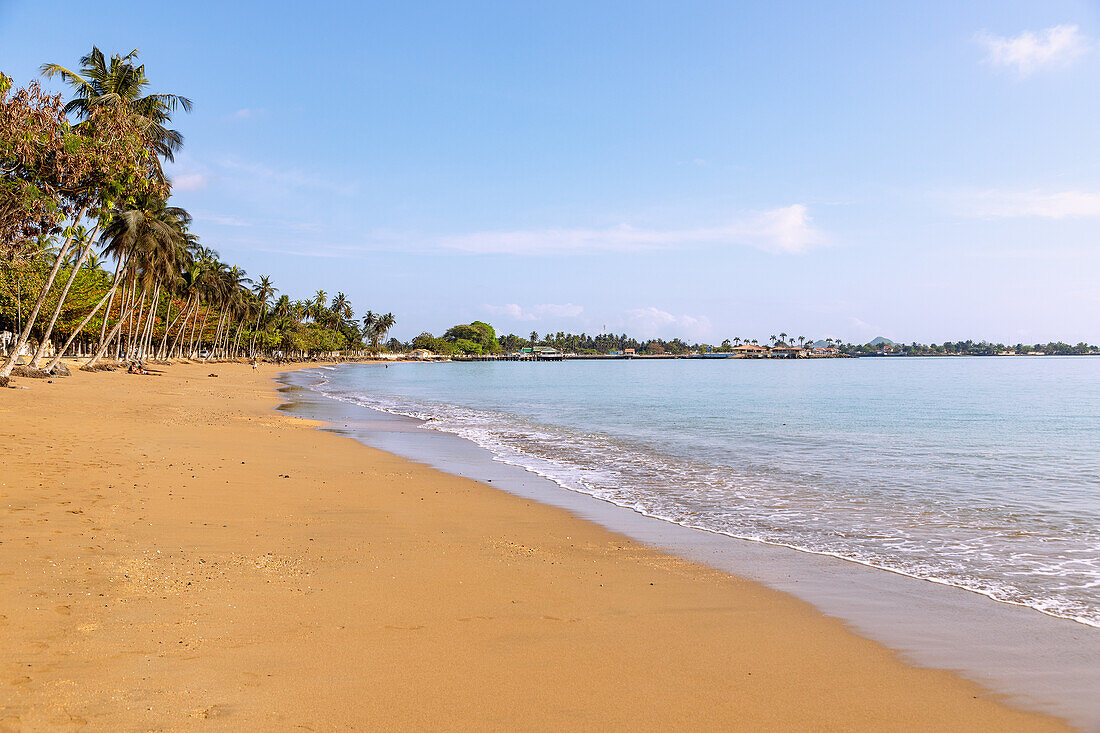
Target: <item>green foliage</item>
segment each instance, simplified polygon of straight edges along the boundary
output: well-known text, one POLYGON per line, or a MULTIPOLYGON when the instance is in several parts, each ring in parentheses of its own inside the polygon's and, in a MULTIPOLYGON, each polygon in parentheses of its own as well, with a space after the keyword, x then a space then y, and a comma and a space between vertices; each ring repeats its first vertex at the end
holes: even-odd
POLYGON ((500 353, 502 349, 500 344, 497 340, 495 331, 490 324, 480 321, 475 321, 469 324, 462 324, 454 326, 444 333, 442 340, 452 345, 459 353, 478 355, 500 353))

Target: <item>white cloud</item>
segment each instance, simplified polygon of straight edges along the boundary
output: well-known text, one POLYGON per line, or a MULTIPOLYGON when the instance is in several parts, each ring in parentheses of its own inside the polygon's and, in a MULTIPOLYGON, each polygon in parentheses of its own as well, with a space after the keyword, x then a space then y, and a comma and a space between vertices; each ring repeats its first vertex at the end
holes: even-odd
POLYGON ((965 196, 961 202, 962 214, 984 218, 1040 217, 1056 219, 1100 216, 1100 192, 1069 191, 1046 193, 1038 191, 1007 191, 991 190, 965 196))
POLYGON ((266 115, 266 109, 262 108, 241 108, 232 113, 230 116, 234 119, 242 120, 249 119, 256 117, 262 117, 266 115))
POLYGON ((200 190, 206 187, 210 180, 208 176, 199 172, 192 172, 175 175, 171 179, 173 189, 179 192, 183 192, 200 190))
POLYGON ((651 306, 626 311, 627 329, 630 334, 639 338, 673 338, 678 337, 690 340, 705 339, 712 331, 711 323, 706 316, 676 315, 651 306))
POLYGON ((233 216, 215 215, 195 215, 197 220, 224 226, 237 227, 245 227, 250 226, 248 222, 233 216))
POLYGON ((494 315, 518 321, 529 321, 540 320, 547 317, 556 318, 575 318, 583 312, 583 307, 572 303, 560 304, 539 304, 526 309, 515 303, 498 306, 490 305, 483 306, 487 311, 494 315))
POLYGON ((975 39, 986 48, 985 62, 993 66, 1013 68, 1022 76, 1028 76, 1041 69, 1066 66, 1085 53, 1091 44, 1076 25, 1057 25, 1038 32, 1026 31, 1017 36, 1003 37, 984 32, 978 34, 975 39))
POLYGON ((350 197, 356 192, 356 186, 305 172, 295 168, 275 168, 261 164, 241 160, 235 157, 226 157, 215 164, 221 169, 223 176, 227 178, 234 176, 243 185, 253 188, 263 180, 285 188, 322 190, 350 197))
POLYGON ((477 254, 522 254, 527 255, 672 249, 684 246, 715 245, 748 246, 775 253, 799 253, 826 242, 825 236, 813 226, 806 207, 800 204, 749 214, 725 226, 689 229, 661 229, 639 228, 624 224, 604 229, 555 229, 481 232, 443 237, 434 241, 436 245, 445 249, 477 254))

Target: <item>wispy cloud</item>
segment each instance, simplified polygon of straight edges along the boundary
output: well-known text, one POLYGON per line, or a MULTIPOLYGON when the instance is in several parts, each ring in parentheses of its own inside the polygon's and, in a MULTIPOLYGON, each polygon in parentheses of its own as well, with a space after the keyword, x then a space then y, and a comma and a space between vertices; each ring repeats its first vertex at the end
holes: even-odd
POLYGON ((231 216, 208 214, 196 214, 195 219, 199 221, 223 226, 238 227, 249 227, 249 223, 239 218, 231 216))
POLYGON ((633 309, 626 311, 627 328, 630 333, 641 338, 678 337, 695 340, 707 338, 712 332, 711 322, 706 316, 678 315, 659 309, 653 306, 643 308, 633 309))
POLYGON ((526 309, 515 303, 503 305, 484 305, 485 310, 493 315, 517 321, 533 321, 545 318, 575 318, 583 312, 583 307, 572 303, 560 304, 539 304, 526 309))
POLYGON ((1008 37, 995 35, 984 31, 976 35, 976 39, 986 50, 985 62, 992 66, 1013 69, 1023 78, 1043 69, 1067 66, 1086 52, 1091 44, 1088 38, 1081 33, 1077 25, 1057 25, 1039 32, 1025 31, 1019 35, 1008 37))
POLYGON ((1055 192, 990 190, 973 194, 964 195, 959 202, 962 214, 982 218, 1003 218, 1032 217, 1056 219, 1092 217, 1100 216, 1100 192, 1070 191, 1055 192))
POLYGON ((210 178, 206 174, 198 172, 190 172, 171 176, 172 186, 175 191, 182 192, 195 191, 203 189, 209 184, 210 178))
POLYGON ((636 227, 626 224, 600 229, 553 229, 479 232, 438 238, 433 243, 443 249, 475 254, 541 255, 570 253, 615 252, 670 249, 687 246, 712 245, 747 246, 775 253, 800 253, 826 242, 826 237, 813 224, 806 207, 800 204, 749 214, 725 226, 688 229, 660 229, 636 227))
POLYGON ((358 242, 339 243, 297 240, 283 245, 256 242, 255 250, 312 257, 358 259, 377 251, 395 251, 424 254, 548 256, 582 255, 603 252, 660 252, 696 247, 733 246, 752 247, 774 253, 796 254, 830 243, 829 238, 814 226, 804 205, 791 206, 748 214, 733 223, 721 227, 686 229, 641 228, 624 224, 604 229, 560 229, 491 231, 446 235, 380 230, 365 234, 358 242))
POLYGON ((227 174, 243 174, 248 177, 249 185, 254 185, 258 181, 264 181, 289 188, 303 188, 326 191, 346 196, 354 195, 356 186, 308 173, 296 168, 276 168, 261 164, 244 161, 234 157, 228 157, 218 161, 217 166, 227 174))
POLYGON ((242 108, 237 110, 232 114, 232 118, 242 120, 262 116, 267 113, 265 109, 242 108))

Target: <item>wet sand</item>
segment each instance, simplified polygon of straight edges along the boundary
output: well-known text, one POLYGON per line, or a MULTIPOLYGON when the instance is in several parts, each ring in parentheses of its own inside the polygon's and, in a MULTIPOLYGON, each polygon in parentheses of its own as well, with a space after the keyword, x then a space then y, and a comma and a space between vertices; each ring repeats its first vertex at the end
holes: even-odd
POLYGON ((20 379, 30 389, 0 391, 0 676, 0 730, 472 729, 1003 730, 1063 730, 1060 721, 1008 708, 978 687, 948 672, 916 668, 793 597, 650 549, 553 508, 383 453, 272 410, 279 402, 269 365, 256 374, 243 365, 175 365, 160 376, 80 373, 52 384, 20 379))

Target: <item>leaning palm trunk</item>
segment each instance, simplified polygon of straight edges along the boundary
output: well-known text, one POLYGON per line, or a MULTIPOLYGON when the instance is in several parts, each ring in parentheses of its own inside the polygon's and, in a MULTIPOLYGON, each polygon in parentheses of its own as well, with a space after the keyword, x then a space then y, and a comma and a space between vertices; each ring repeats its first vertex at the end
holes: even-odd
MULTIPOLYGON (((209 314, 209 307, 204 312, 204 314, 201 327, 198 330, 197 335, 193 330, 192 337, 192 344, 189 359, 196 359, 198 355, 198 351, 201 346, 202 335, 206 326, 209 314)), ((197 316, 195 320, 197 321, 197 316)))
MULTIPOLYGON (((63 244, 44 284, 34 307, 28 315, 22 331, 19 336, 6 363, 0 369, 0 378, 6 378, 10 376, 20 353, 28 341, 30 334, 38 315, 46 300, 73 239, 73 230, 71 229, 63 244)), ((81 209, 74 222, 78 222, 84 217, 87 207, 81 209)))
POLYGON ((215 354, 219 346, 223 323, 226 314, 223 311, 219 316, 218 324, 212 346, 204 360, 204 363, 209 361, 215 354))
POLYGON ((190 297, 189 295, 188 305, 181 325, 174 339, 171 347, 168 352, 170 355, 174 354, 178 357, 182 357, 182 347, 180 342, 187 330, 188 322, 193 314, 197 312, 198 304, 197 297, 194 306, 190 306, 190 297))
POLYGON ((89 368, 95 366, 108 350, 115 337, 120 335, 122 327, 128 316, 132 315, 132 308, 130 313, 120 313, 119 319, 97 351, 83 366, 83 368, 89 368))
POLYGON ((70 290, 81 267, 92 249, 92 243, 99 228, 98 224, 89 236, 88 242, 83 249, 58 297, 58 301, 54 309, 47 327, 44 332, 30 366, 37 369, 53 331, 55 325, 70 290))
MULTIPOLYGON (((174 323, 171 319, 172 298, 169 292, 167 299, 165 321, 165 325, 161 343, 158 347, 155 356, 159 359, 166 358, 165 349, 166 348, 170 330, 174 323)), ((177 315, 177 319, 183 313, 177 315)))
MULTIPOLYGON (((104 304, 109 301, 113 302, 114 294, 121 281, 120 274, 123 264, 121 259, 115 269, 111 290, 105 294, 80 324, 74 330, 64 345, 57 353, 47 366, 46 371, 52 372, 56 367, 73 342, 104 304)), ((108 309, 104 316, 104 328, 105 328, 110 309, 108 304, 108 309)))
POLYGON ((260 320, 262 314, 265 307, 265 303, 261 303, 257 309, 257 312, 255 324, 252 336, 249 345, 249 353, 250 357, 255 358, 256 352, 255 346, 258 337, 260 320))
POLYGON ((186 326, 186 315, 189 309, 190 303, 190 295, 173 322, 169 319, 171 308, 171 295, 169 295, 168 312, 166 316, 166 325, 160 347, 158 349, 158 357, 164 359, 169 359, 169 349, 168 345, 171 329, 177 325, 177 323, 182 323, 181 330, 186 326))
POLYGON ((153 329, 156 319, 156 312, 159 306, 161 287, 159 279, 156 283, 146 323, 144 328, 141 332, 138 350, 138 355, 139 359, 145 359, 151 349, 151 341, 153 329))
MULTIPOLYGON (((132 276, 129 286, 123 293, 123 301, 120 305, 119 317, 128 332, 130 327, 125 323, 131 311, 136 291, 136 281, 132 276)), ((125 342, 122 336, 122 327, 120 327, 115 354, 117 359, 121 359, 125 342)))
POLYGON ((117 347, 115 353, 117 359, 121 359, 126 340, 123 336, 123 326, 128 334, 131 328, 126 322, 131 316, 134 304, 137 284, 135 279, 132 275, 128 288, 124 292, 123 302, 120 306, 119 318, 123 325, 119 330, 119 335, 117 341, 117 347))
POLYGON ((243 333, 244 323, 243 316, 238 327, 235 339, 233 354, 234 358, 237 358, 239 356, 240 348, 240 339, 243 333))
POLYGON ((124 354, 127 359, 132 358, 135 352, 135 348, 137 343, 137 334, 141 331, 145 309, 145 305, 147 286, 142 286, 140 297, 135 300, 138 305, 137 310, 136 321, 132 317, 128 325, 127 344, 124 354))
POLYGON ((111 290, 109 300, 101 328, 99 339, 99 344, 105 340, 107 325, 112 308, 115 295, 119 283, 118 276, 118 270, 116 267, 116 281, 111 290))

